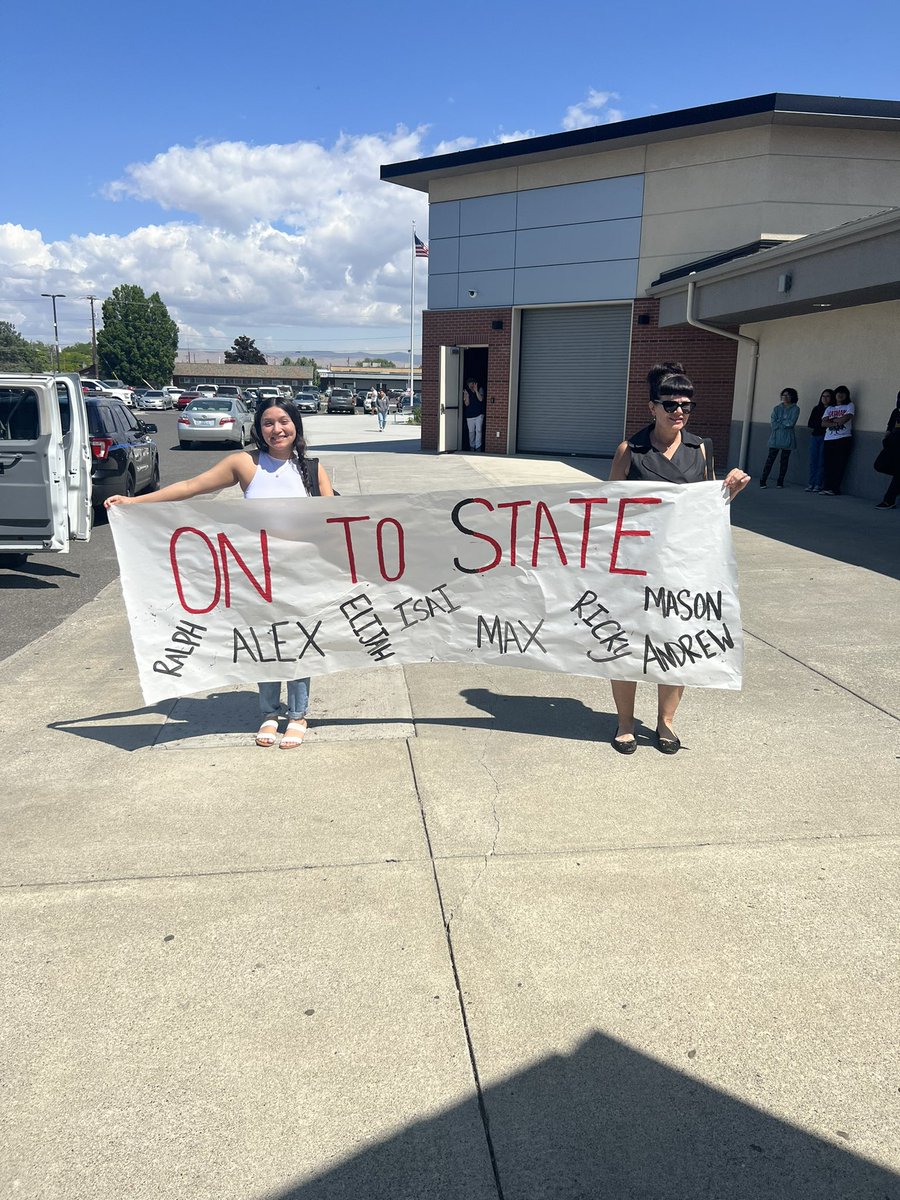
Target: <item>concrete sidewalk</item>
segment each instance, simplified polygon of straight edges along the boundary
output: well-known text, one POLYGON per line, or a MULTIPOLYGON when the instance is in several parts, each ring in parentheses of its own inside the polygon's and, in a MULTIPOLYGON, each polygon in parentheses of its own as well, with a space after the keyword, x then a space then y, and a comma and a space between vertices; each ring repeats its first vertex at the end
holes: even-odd
MULTIPOLYGON (((55 1200, 173 1197, 207 1200, 654 1198, 900 1198, 897 1043, 900 945, 898 654, 900 515, 857 501, 749 488, 733 508, 746 639, 744 692, 692 691, 679 714, 684 751, 671 759, 652 749, 655 697, 640 689, 641 748, 625 759, 607 745, 615 727, 607 684, 557 674, 436 665, 315 680, 309 745, 288 755, 251 746, 256 696, 236 691, 143 709, 117 582, 51 633, 5 661, 1 684, 3 1027, 0 1187, 9 1195, 55 1200)), ((606 463, 369 453, 322 455, 345 494, 578 480, 607 470, 606 463)))

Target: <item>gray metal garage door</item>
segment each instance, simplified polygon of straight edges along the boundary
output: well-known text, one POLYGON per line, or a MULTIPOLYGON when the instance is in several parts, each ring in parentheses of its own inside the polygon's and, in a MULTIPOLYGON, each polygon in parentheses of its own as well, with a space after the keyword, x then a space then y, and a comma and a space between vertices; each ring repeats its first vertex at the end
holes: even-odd
POLYGON ((517 433, 517 451, 524 453, 611 455, 623 437, 631 324, 631 305, 595 307, 557 307, 522 311, 517 433))

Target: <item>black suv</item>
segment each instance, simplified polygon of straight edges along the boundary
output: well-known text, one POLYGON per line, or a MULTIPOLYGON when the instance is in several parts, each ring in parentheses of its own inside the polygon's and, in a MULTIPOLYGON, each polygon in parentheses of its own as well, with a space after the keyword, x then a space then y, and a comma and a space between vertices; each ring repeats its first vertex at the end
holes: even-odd
POLYGON ((159 457, 156 443, 149 435, 157 432, 157 426, 143 422, 118 400, 98 397, 86 397, 92 456, 93 505, 98 508, 112 494, 132 496, 143 490, 153 491, 160 487, 159 457))

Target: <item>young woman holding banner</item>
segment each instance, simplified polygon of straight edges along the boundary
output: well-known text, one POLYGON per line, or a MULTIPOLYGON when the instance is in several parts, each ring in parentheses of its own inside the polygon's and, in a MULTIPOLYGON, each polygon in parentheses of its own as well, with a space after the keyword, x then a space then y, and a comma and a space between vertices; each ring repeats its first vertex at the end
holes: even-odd
MULTIPOLYGON (((307 459, 301 413, 291 401, 279 400, 256 412, 253 428, 258 449, 231 454, 207 471, 188 480, 172 484, 156 492, 132 497, 113 495, 104 503, 107 508, 113 505, 187 500, 239 484, 246 500, 334 495, 333 488, 326 472, 317 459, 307 459)), ((309 678, 287 681, 287 726, 279 744, 281 749, 293 749, 301 744, 306 731, 306 716, 309 693, 309 678)), ((272 747, 277 739, 281 684, 276 681, 258 683, 262 723, 256 737, 256 745, 265 748, 272 747)))
MULTIPOLYGON (((684 430, 695 405, 693 384, 685 375, 681 363, 667 362, 653 366, 648 375, 650 424, 617 448, 609 477, 610 481, 640 480, 681 484, 689 484, 715 478, 713 466, 708 460, 704 440, 684 430)), ((611 745, 622 754, 633 754, 638 747, 634 732, 634 709, 637 683, 616 679, 611 684, 618 717, 618 729, 611 745)), ((684 686, 659 684, 657 721, 655 739, 657 748, 664 754, 674 754, 682 747, 673 730, 674 717, 684 691, 684 686)), ((750 476, 736 467, 728 473, 722 485, 729 502, 750 482, 750 476)))

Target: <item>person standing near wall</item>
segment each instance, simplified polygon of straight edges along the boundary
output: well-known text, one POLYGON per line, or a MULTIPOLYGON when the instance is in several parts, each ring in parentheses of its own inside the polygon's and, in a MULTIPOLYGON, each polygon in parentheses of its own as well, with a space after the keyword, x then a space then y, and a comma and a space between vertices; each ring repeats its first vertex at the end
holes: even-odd
POLYGON ((792 388, 786 388, 781 391, 780 402, 772 411, 770 421, 771 432, 768 444, 769 451, 760 480, 760 488, 766 488, 768 476, 780 451, 780 460, 777 487, 783 488, 791 452, 797 448, 795 426, 800 414, 797 391, 792 388))
POLYGON ((825 430, 822 424, 822 418, 826 409, 834 404, 834 391, 824 388, 817 403, 811 411, 807 424, 810 431, 809 460, 809 481, 805 491, 819 493, 823 486, 824 440, 825 430))
POLYGON ((880 509, 895 508, 900 491, 900 393, 898 391, 895 408, 891 413, 888 421, 886 435, 883 441, 883 448, 876 459, 875 468, 879 472, 893 476, 882 500, 875 506, 880 509))
POLYGON ((841 485, 852 447, 852 425, 855 414, 855 406, 850 397, 849 389, 844 385, 840 385, 834 389, 834 404, 828 407, 822 417, 822 424, 826 430, 824 438, 824 488, 820 495, 833 496, 841 495, 841 485))
POLYGON ((468 379, 463 394, 463 403, 468 432, 470 450, 477 451, 482 449, 484 420, 486 407, 484 393, 480 385, 473 379, 468 379))

